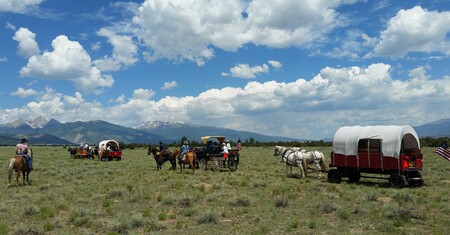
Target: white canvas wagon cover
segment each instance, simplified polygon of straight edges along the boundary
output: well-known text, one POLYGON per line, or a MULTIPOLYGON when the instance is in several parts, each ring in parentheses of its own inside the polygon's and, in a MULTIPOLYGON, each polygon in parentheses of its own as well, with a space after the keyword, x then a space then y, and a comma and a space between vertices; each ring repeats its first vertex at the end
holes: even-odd
POLYGON ((106 148, 107 144, 112 145, 110 146, 116 149, 120 149, 119 146, 118 142, 114 140, 104 140, 99 143, 99 149, 106 150, 106 148))
POLYGON ((358 141, 362 139, 378 139, 382 141, 381 143, 382 153, 384 156, 399 157, 401 147, 403 142, 403 147, 406 149, 420 148, 420 144, 418 135, 412 127, 408 125, 403 126, 349 126, 341 127, 335 134, 333 141, 333 150, 335 154, 353 155, 357 155, 358 141))

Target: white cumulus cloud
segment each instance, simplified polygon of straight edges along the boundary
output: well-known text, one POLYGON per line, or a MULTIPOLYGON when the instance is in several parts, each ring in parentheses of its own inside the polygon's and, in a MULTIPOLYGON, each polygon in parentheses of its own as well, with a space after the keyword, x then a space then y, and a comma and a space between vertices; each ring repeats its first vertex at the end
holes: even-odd
POLYGON ((25 13, 29 10, 37 6, 43 2, 45 0, 0 0, 0 12, 6 12, 21 13, 25 13))
POLYGON ((17 90, 17 91, 11 93, 11 95, 16 96, 18 96, 22 98, 26 98, 28 97, 37 95, 39 93, 35 90, 31 89, 25 89, 21 87, 20 86, 17 90))
POLYGON ((273 60, 269 60, 268 63, 273 67, 276 69, 280 69, 282 67, 282 63, 278 61, 273 60))
POLYGON ((17 53, 21 56, 27 59, 34 55, 40 54, 40 50, 37 43, 35 39, 36 38, 36 34, 35 34, 28 29, 20 27, 16 32, 14 36, 13 35, 13 40, 17 41, 18 43, 18 51, 17 53))
POLYGON ((251 67, 247 64, 237 64, 236 66, 230 69, 230 73, 222 73, 222 76, 231 76, 240 78, 251 79, 256 78, 257 74, 264 73, 268 73, 269 71, 269 66, 266 64, 251 67))
POLYGON ((171 81, 169 82, 165 82, 162 88, 160 89, 164 90, 167 90, 172 89, 178 86, 177 82, 175 81, 171 81))
POLYGON ((405 10, 400 10, 397 15, 390 19, 388 23, 387 29, 380 33, 380 41, 376 46, 372 55, 379 56, 401 57, 410 52, 424 52, 428 53, 435 52, 441 53, 446 55, 450 55, 450 42, 447 35, 450 33, 450 11, 444 11, 440 12, 436 11, 429 11, 419 6, 405 10))
POLYGON ((263 0, 255 0, 248 3, 238 0, 223 1, 219 0, 175 0, 171 1, 159 0, 147 0, 142 3, 133 19, 131 28, 135 37, 142 41, 147 49, 144 54, 148 62, 164 58, 175 61, 192 61, 202 66, 214 56, 214 47, 227 51, 235 51, 249 43, 271 47, 280 48, 292 46, 303 47, 308 47, 313 43, 320 42, 331 30, 344 25, 342 18, 335 9, 344 4, 349 4, 354 1, 329 1, 325 0, 309 1, 293 1, 275 0, 268 3, 263 0), (247 17, 242 17, 244 12, 247 17))
POLYGON ((138 90, 134 90, 133 95, 133 99, 138 100, 147 100, 151 98, 155 93, 153 90, 145 89, 136 89, 138 90))
MULTIPOLYGON (((101 28, 96 34, 108 38, 108 42, 113 46, 113 51, 112 56, 105 56, 104 58, 94 61, 95 65, 100 69, 104 71, 117 71, 121 69, 122 65, 129 66, 133 65, 138 61, 137 54, 138 48, 133 41, 131 36, 127 35, 118 35, 112 31, 105 28, 101 28)), ((100 47, 97 43, 93 48, 100 47)))
POLYGON ((60 35, 53 40, 52 43, 53 51, 45 51, 43 54, 35 55, 29 58, 27 65, 21 68, 20 73, 22 76, 45 79, 60 80, 70 80, 74 82, 79 91, 84 92, 91 92, 100 87, 111 87, 114 82, 112 76, 103 74, 98 68, 92 65, 93 64, 89 55, 78 42, 69 40, 66 35, 60 35))

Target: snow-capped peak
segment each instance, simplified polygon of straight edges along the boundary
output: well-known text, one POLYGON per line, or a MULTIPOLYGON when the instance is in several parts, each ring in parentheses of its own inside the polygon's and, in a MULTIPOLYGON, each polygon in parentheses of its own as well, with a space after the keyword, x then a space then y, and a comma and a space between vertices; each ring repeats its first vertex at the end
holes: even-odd
POLYGON ((31 127, 35 129, 39 128, 43 128, 48 122, 49 120, 46 118, 42 116, 38 116, 27 122, 31 127))
POLYGON ((138 126, 137 127, 136 129, 154 129, 165 126, 176 126, 189 125, 189 124, 182 121, 169 122, 161 121, 151 121, 146 123, 145 123, 138 126))

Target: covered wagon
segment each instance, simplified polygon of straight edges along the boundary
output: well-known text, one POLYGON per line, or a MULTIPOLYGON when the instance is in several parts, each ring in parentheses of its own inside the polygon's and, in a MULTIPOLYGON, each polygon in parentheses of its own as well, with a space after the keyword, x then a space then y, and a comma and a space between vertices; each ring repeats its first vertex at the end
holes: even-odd
POLYGON ((411 126, 406 125, 404 126, 348 126, 338 129, 333 139, 333 148, 331 154, 331 158, 330 169, 328 175, 328 181, 337 183, 341 182, 342 177, 347 177, 349 181, 354 182, 359 181, 361 177, 380 178, 375 176, 363 175, 360 173, 368 173, 389 175, 389 182, 392 187, 400 188, 406 185, 406 181, 412 186, 420 186, 424 183, 420 172, 423 165, 423 156, 421 152, 419 139, 417 134, 411 126))
POLYGON ((113 140, 104 140, 100 142, 98 147, 99 149, 99 160, 103 160, 103 158, 105 158, 109 161, 114 159, 121 160, 122 156, 122 151, 117 141, 113 140))

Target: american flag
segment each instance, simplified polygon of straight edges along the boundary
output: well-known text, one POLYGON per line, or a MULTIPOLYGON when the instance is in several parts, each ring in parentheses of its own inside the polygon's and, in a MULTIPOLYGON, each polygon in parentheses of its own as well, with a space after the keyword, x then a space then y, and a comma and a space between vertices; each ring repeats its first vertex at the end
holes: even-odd
POLYGON ((436 153, 441 156, 450 161, 450 150, 447 142, 444 143, 440 146, 436 148, 435 153, 436 153))

